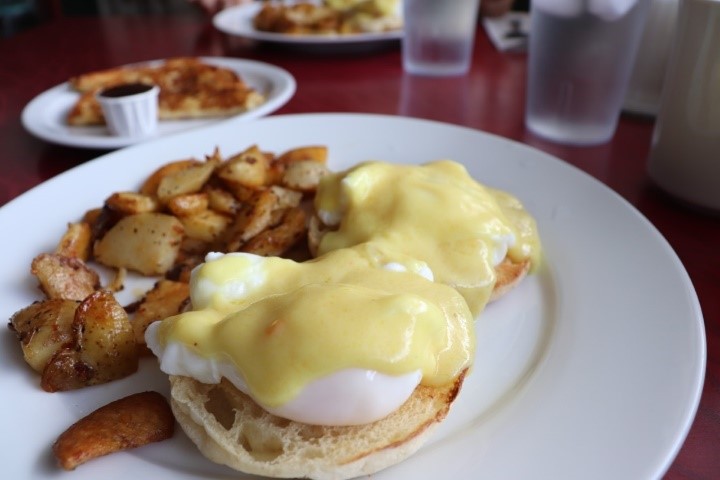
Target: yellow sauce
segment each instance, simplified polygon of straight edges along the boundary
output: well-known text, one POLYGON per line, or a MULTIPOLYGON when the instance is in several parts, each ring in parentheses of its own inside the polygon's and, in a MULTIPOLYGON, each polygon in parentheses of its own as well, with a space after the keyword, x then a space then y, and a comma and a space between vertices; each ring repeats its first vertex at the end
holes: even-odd
POLYGON ((347 368, 358 368, 378 371, 390 375, 399 375, 421 370, 423 385, 442 385, 452 381, 461 371, 470 366, 475 345, 472 315, 462 297, 452 288, 429 281, 414 273, 390 271, 375 266, 374 260, 367 250, 360 248, 339 250, 305 263, 278 258, 263 259, 261 269, 253 269, 252 257, 227 255, 218 260, 206 262, 194 273, 191 288, 194 310, 164 320, 159 331, 159 342, 180 341, 201 356, 232 361, 257 399, 266 405, 278 406, 294 398, 308 382, 347 368), (242 277, 246 272, 252 275, 242 299, 229 301, 225 294, 202 295, 203 282, 221 286, 242 277), (264 281, 257 281, 261 272, 264 281))
POLYGON ((396 165, 379 162, 362 163, 344 172, 334 173, 323 178, 315 199, 316 210, 343 219, 336 230, 322 236, 318 249, 319 254, 366 243, 371 245, 383 257, 391 259, 402 255, 425 262, 433 272, 435 280, 456 287, 463 295, 476 316, 485 306, 496 281, 495 266, 498 254, 504 257, 503 239, 515 238, 506 255, 516 263, 530 258, 533 267, 539 264, 540 244, 534 219, 523 208, 519 201, 510 194, 484 187, 472 179, 461 164, 446 159, 421 166, 396 165))

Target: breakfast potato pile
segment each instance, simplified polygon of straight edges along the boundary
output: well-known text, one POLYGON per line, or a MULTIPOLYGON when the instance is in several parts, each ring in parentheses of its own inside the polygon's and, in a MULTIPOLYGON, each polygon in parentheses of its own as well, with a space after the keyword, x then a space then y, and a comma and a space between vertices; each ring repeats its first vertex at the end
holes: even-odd
POLYGON ((153 171, 137 190, 110 193, 102 206, 87 211, 81 221, 70 223, 54 252, 41 253, 32 260, 31 272, 37 279, 45 298, 17 312, 11 317, 9 325, 19 339, 25 360, 41 377, 41 387, 48 392, 69 390, 103 383, 128 376, 137 370, 139 357, 147 352, 144 339, 145 328, 152 322, 180 312, 189 304, 189 273, 209 252, 247 252, 262 255, 300 255, 307 234, 306 205, 326 171, 327 149, 323 146, 300 147, 278 155, 252 147, 224 159, 218 149, 204 159, 186 159, 170 162, 153 171), (133 305, 121 306, 113 294, 122 289, 127 271, 158 278, 152 289, 133 305), (104 286, 94 264, 110 268, 116 275, 104 286))

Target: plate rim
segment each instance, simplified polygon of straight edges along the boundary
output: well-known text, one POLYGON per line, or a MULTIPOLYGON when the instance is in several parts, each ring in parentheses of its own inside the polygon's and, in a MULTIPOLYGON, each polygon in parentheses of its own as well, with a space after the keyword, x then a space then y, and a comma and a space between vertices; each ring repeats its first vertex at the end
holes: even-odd
MULTIPOLYGON (((114 149, 126 147, 171 135, 181 134, 187 130, 173 131, 148 137, 127 139, 110 135, 105 136, 69 135, 49 131, 43 127, 42 122, 44 118, 43 109, 45 104, 70 89, 69 82, 63 82, 47 89, 35 96, 26 104, 21 113, 21 122, 26 131, 39 139, 56 144, 74 147, 96 149, 114 149)), ((194 56, 199 60, 216 65, 227 66, 242 75, 244 71, 258 72, 269 80, 278 91, 274 96, 256 108, 228 117, 218 117, 188 120, 201 123, 197 126, 188 128, 192 130, 216 123, 239 118, 250 120, 269 115, 283 106, 292 98, 297 89, 297 83, 293 75, 284 68, 262 61, 241 58, 210 56, 194 56)), ((159 63, 175 57, 168 57, 124 64, 119 66, 124 67, 138 65, 159 63)))

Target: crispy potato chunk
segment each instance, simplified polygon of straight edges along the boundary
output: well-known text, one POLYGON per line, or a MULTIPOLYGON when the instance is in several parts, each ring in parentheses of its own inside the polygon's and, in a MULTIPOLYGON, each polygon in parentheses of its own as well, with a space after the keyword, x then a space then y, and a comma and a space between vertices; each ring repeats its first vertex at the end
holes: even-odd
POLYGON ((265 256, 278 256, 285 253, 304 237, 306 230, 305 226, 306 222, 306 215, 302 208, 287 208, 282 216, 279 225, 266 229, 251 239, 240 248, 240 251, 265 256))
POLYGON ((144 335, 147 327, 150 323, 180 313, 189 299, 190 289, 187 283, 163 279, 155 283, 154 287, 149 291, 141 301, 132 322, 136 344, 141 347, 145 347, 146 344, 144 335))
POLYGON ((270 160, 264 153, 259 150, 257 146, 252 146, 244 151, 226 160, 218 169, 217 176, 226 183, 232 185, 239 185, 253 189, 259 189, 269 183, 270 175, 270 160))
POLYGON ((157 213, 143 213, 122 218, 94 245, 94 256, 99 263, 116 268, 125 268, 136 271, 145 275, 161 275, 171 268, 176 260, 184 232, 183 224, 175 217, 170 215, 157 213))
POLYGON ((168 202, 167 206, 171 213, 179 217, 190 215, 197 214, 208 209, 209 205, 208 193, 195 193, 191 194, 179 195, 170 199, 168 202))
POLYGON ((219 213, 223 213, 234 216, 241 208, 241 202, 230 192, 220 188, 208 188, 206 192, 208 199, 208 208, 209 208, 219 213))
POLYGON ((79 258, 61 256, 61 255, 44 253, 34 258, 31 265, 31 273, 38 278, 41 289, 48 298, 60 298, 72 300, 82 300, 100 287, 100 281, 98 273, 91 269, 79 258))
POLYGON ((93 293, 77 306, 71 327, 71 340, 55 353, 42 371, 41 385, 43 389, 50 392, 70 390, 103 383, 125 377, 138 370, 138 357, 133 329, 126 312, 109 291, 100 290, 93 293))
POLYGON ((290 189, 308 193, 315 191, 321 178, 329 172, 325 164, 310 160, 303 160, 292 163, 288 165, 282 178, 282 185, 290 189))
POLYGON ((186 236, 190 239, 194 239, 209 243, 218 239, 227 228, 232 221, 231 217, 210 210, 206 210, 196 214, 180 217, 180 221, 182 222, 186 236))
POLYGON ((225 251, 236 251, 248 240, 272 225, 273 213, 278 207, 278 197, 273 190, 268 189, 259 192, 254 203, 247 206, 237 215, 232 225, 228 229, 225 251))
POLYGON ((175 173, 188 167, 202 164, 202 162, 196 159, 185 159, 168 163, 163 165, 154 171, 145 181, 142 185, 139 190, 140 193, 151 196, 157 196, 158 188, 163 178, 167 176, 175 173))
POLYGON ((85 222, 77 222, 75 223, 69 223, 66 232, 61 238, 56 248, 55 253, 61 256, 78 258, 86 262, 91 254, 92 236, 92 230, 89 223, 85 222))
POLYGON ((110 403, 94 411, 74 424, 59 436, 52 448, 59 465, 66 470, 73 470, 78 466, 90 460, 116 452, 138 447, 170 438, 174 432, 175 420, 166 398, 157 392, 148 391, 131 395, 110 403))
POLYGON ((304 161, 308 160, 324 164, 327 162, 328 150, 326 146, 306 146, 304 147, 300 147, 289 150, 283 153, 277 160, 281 163, 288 164, 299 161, 304 161))
POLYGON ((40 374, 57 351, 72 340, 71 326, 74 319, 75 311, 80 302, 56 298, 36 302, 18 311, 11 317, 9 326, 20 342, 24 358, 29 365, 40 374))
POLYGON ((150 212, 154 212, 159 210, 159 204, 156 198, 148 195, 134 192, 116 192, 106 199, 105 204, 110 209, 123 215, 129 215, 150 212))
POLYGON ((172 198, 181 195, 195 193, 199 192, 211 176, 215 168, 215 164, 206 162, 184 168, 163 177, 160 181, 157 190, 157 197, 163 204, 167 204, 172 198))

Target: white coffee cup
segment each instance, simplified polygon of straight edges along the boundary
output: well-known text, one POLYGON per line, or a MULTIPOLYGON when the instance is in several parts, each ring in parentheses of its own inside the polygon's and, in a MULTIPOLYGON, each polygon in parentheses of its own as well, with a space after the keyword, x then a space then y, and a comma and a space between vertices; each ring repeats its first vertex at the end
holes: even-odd
POLYGON ((661 188, 679 199, 704 207, 720 210, 720 0, 681 0, 676 27, 676 34, 665 79, 658 118, 656 123, 648 165, 649 177, 661 188))

